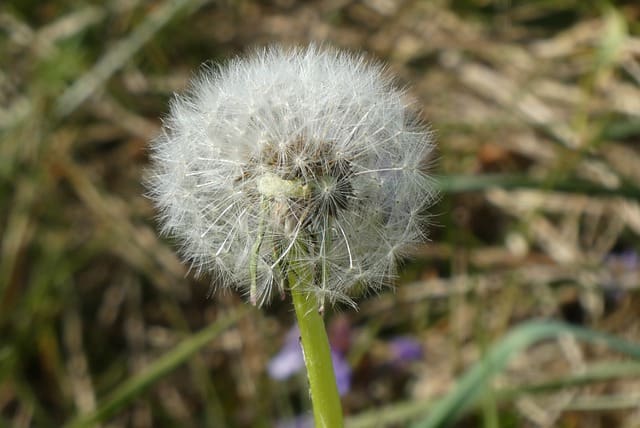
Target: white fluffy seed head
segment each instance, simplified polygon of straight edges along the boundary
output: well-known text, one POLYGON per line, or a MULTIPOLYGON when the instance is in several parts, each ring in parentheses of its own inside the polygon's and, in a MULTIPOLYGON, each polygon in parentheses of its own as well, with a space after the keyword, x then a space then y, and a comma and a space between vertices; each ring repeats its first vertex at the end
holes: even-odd
POLYGON ((431 134, 409 109, 402 94, 383 73, 382 67, 368 62, 362 57, 327 48, 313 46, 298 49, 268 48, 218 67, 205 68, 193 81, 187 95, 174 97, 161 134, 152 144, 152 169, 148 184, 149 192, 159 208, 164 232, 179 238, 182 254, 197 272, 212 272, 216 286, 237 288, 247 293, 253 303, 263 304, 286 290, 288 270, 301 265, 311 270, 314 282, 307 285, 320 302, 352 301, 354 293, 375 291, 393 279, 398 261, 409 254, 412 247, 424 240, 425 209, 434 201, 434 188, 424 168, 432 147, 431 134))

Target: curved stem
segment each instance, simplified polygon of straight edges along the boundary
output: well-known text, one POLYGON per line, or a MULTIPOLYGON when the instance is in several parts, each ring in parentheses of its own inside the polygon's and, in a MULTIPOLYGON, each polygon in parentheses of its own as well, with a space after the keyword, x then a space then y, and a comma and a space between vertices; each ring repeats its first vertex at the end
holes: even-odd
POLYGON ((315 423, 316 428, 339 428, 344 426, 340 399, 335 378, 328 339, 323 320, 318 310, 318 304, 315 296, 303 291, 303 285, 313 281, 312 275, 308 268, 292 267, 289 274, 289 279, 294 306, 300 331, 304 357, 309 383, 315 423))

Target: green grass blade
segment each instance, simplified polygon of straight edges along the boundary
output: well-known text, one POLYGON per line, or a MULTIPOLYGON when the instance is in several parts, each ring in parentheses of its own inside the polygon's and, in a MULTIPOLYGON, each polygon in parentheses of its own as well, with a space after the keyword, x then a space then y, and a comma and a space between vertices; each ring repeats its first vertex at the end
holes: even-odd
POLYGON ((640 362, 632 361, 615 361, 597 364, 588 367, 582 372, 560 377, 556 376, 536 383, 516 388, 499 391, 500 399, 512 401, 514 399, 526 394, 538 394, 555 391, 563 388, 574 387, 597 382, 607 381, 618 378, 628 378, 640 376, 640 362))
POLYGON ((436 184, 441 193, 458 193, 480 191, 493 187, 497 187, 505 189, 527 189, 550 190, 563 192, 587 194, 593 196, 619 196, 640 199, 640 187, 631 183, 624 183, 617 188, 608 188, 587 181, 576 179, 564 179, 553 182, 535 179, 522 175, 485 174, 487 175, 450 175, 438 177, 436 184))
MULTIPOLYGON (((587 367, 583 372, 543 380, 534 384, 498 390, 494 393, 498 403, 508 403, 528 394, 542 394, 570 387, 575 387, 602 381, 609 381, 622 378, 627 379, 640 376, 640 362, 632 361, 612 361, 601 363, 597 363, 587 367)), ((370 428, 395 424, 400 425, 406 424, 410 420, 414 420, 427 414, 435 403, 414 400, 403 402, 398 402, 373 410, 349 417, 346 424, 347 428, 370 428)))
POLYGON ((538 322, 534 321, 523 325, 513 330, 501 341, 492 347, 488 354, 462 377, 454 389, 434 406, 425 419, 414 425, 414 428, 433 428, 446 426, 455 420, 475 399, 489 381, 491 377, 504 369, 512 356, 535 343, 543 340, 557 337, 566 334, 572 335, 578 339, 591 343, 598 342, 612 349, 636 358, 640 359, 640 345, 632 344, 616 337, 584 328, 569 325, 557 322, 538 322))
POLYGON ((150 386, 184 363, 198 351, 202 349, 226 329, 247 313, 247 309, 240 309, 185 339, 171 350, 151 364, 148 368, 132 378, 126 381, 115 390, 110 397, 100 404, 94 412, 79 416, 67 424, 66 428, 73 428, 88 427, 105 420, 130 403, 150 386))

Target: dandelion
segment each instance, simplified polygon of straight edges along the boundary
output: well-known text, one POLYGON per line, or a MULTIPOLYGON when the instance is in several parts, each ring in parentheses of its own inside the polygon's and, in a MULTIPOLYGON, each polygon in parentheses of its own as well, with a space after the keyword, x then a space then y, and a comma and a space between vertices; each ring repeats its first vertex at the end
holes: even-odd
POLYGON ((248 294, 251 303, 261 305, 286 292, 288 272, 295 265, 311 266, 313 281, 305 286, 322 305, 340 301, 353 304, 352 296, 376 290, 392 281, 399 261, 424 240, 425 208, 433 201, 434 192, 425 168, 431 148, 431 135, 408 108, 402 92, 395 88, 380 66, 367 62, 363 57, 313 46, 303 49, 268 48, 247 59, 236 59, 223 66, 209 66, 193 80, 187 95, 174 97, 162 134, 153 143, 153 175, 149 184, 150 192, 160 210, 163 230, 181 241, 181 253, 197 273, 211 272, 215 286, 236 288, 248 294))
POLYGON ((301 332, 317 426, 340 426, 341 420, 324 419, 332 410, 316 410, 318 396, 331 395, 334 384, 315 389, 333 375, 324 325, 319 315, 327 303, 345 302, 352 305, 354 296, 376 291, 393 280, 399 261, 425 240, 425 209, 434 201, 434 190, 426 170, 433 139, 381 66, 368 62, 364 57, 317 46, 296 49, 268 48, 220 66, 208 66, 194 79, 186 95, 174 97, 161 134, 152 144, 152 176, 149 181, 150 194, 159 208, 164 232, 179 239, 182 254, 197 273, 210 272, 217 287, 232 287, 245 293, 254 305, 264 305, 276 296, 291 292, 301 332))

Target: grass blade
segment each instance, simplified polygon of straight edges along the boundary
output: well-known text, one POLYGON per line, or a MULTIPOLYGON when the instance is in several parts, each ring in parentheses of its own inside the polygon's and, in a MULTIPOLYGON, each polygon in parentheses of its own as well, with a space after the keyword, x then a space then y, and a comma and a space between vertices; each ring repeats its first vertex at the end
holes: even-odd
POLYGON ((131 402, 151 385, 184 363, 193 355, 208 344, 221 333, 247 313, 247 309, 241 309, 219 320, 198 332, 188 337, 164 355, 151 364, 148 368, 134 377, 126 381, 114 391, 112 395, 102 403, 98 407, 94 412, 79 416, 65 426, 68 428, 76 428, 92 426, 98 422, 104 421, 131 402))
POLYGON ((564 179, 552 182, 535 179, 524 175, 494 174, 486 174, 484 175, 450 175, 438 177, 436 185, 442 193, 458 193, 480 191, 493 187, 497 187, 505 189, 527 189, 550 190, 563 192, 587 194, 593 196, 622 196, 636 199, 640 197, 640 187, 626 182, 617 188, 609 188, 586 181, 577 179, 564 179))
POLYGON ((546 322, 534 321, 518 327, 511 332, 501 341, 492 347, 488 354, 462 377, 452 391, 436 404, 425 419, 414 425, 414 428, 428 428, 443 427, 453 422, 475 399, 492 377, 504 369, 509 361, 515 354, 537 342, 567 334, 572 335, 578 339, 592 343, 597 342, 624 354, 640 359, 640 345, 630 343, 614 336, 599 332, 558 322, 546 322))

